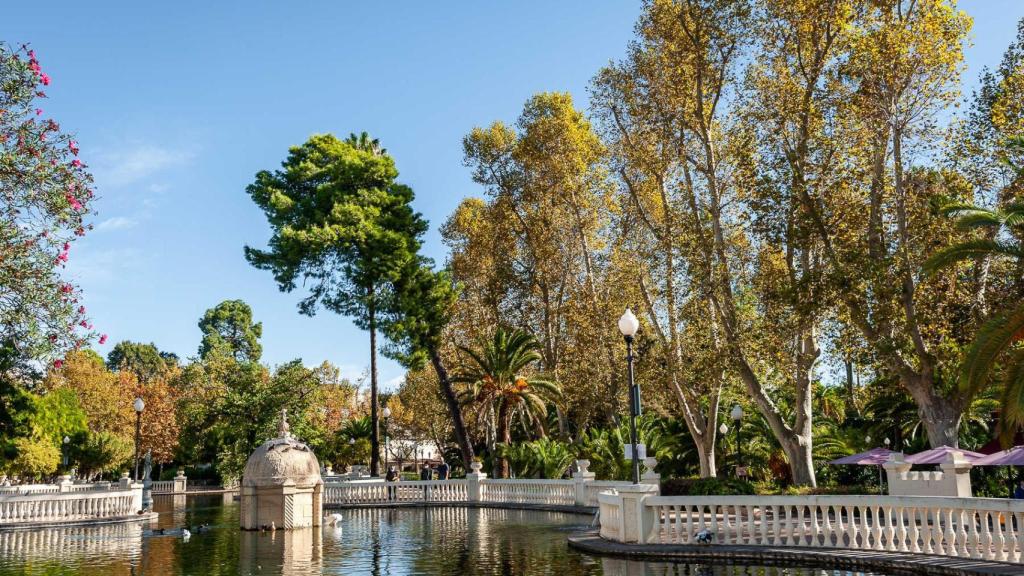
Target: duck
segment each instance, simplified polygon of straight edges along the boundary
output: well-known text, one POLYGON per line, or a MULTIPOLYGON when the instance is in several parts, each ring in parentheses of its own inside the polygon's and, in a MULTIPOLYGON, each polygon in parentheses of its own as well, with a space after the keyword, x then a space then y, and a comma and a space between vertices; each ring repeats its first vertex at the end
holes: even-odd
POLYGON ((342 515, 339 513, 332 513, 330 514, 326 514, 324 517, 325 525, 333 527, 340 527, 342 520, 342 515))
POLYGON ((191 533, 188 529, 182 529, 182 536, 183 540, 187 542, 190 539, 191 533))

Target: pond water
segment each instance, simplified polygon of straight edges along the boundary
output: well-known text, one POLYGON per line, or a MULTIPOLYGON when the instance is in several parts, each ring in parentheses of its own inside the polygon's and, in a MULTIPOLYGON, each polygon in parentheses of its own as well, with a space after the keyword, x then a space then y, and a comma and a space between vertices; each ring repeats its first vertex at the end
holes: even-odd
POLYGON ((317 575, 530 576, 534 575, 587 576, 883 576, 876 574, 807 568, 716 566, 629 561, 589 556, 567 548, 566 536, 589 525, 590 516, 532 511, 448 508, 343 511, 343 528, 265 533, 239 531, 237 505, 230 496, 156 496, 155 508, 160 514, 159 521, 149 526, 130 524, 0 533, 0 575, 83 575, 93 576, 150 575, 317 575), (181 527, 191 527, 193 534, 186 542, 180 534, 181 527))

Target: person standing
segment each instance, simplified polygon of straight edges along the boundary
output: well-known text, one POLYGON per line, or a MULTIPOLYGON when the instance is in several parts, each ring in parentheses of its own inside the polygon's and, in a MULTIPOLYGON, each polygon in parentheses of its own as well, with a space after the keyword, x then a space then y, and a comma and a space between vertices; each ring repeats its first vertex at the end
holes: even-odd
POLYGON ((438 480, 448 480, 450 473, 450 468, 448 464, 442 459, 440 463, 437 468, 438 480))
POLYGON ((394 501, 397 495, 397 488, 395 484, 399 479, 400 476, 395 466, 390 466, 385 476, 385 480, 388 485, 387 490, 389 500, 394 501))
MULTIPOLYGON (((433 472, 429 465, 425 463, 422 467, 420 474, 421 481, 427 481, 432 480, 433 472)), ((425 485, 423 487, 423 499, 426 503, 429 499, 429 486, 425 485)))

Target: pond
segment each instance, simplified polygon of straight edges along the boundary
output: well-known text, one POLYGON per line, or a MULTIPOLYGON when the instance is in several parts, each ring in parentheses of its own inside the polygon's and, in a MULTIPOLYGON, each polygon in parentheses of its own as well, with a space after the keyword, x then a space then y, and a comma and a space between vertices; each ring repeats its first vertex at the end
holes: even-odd
POLYGON ((592 518, 574 514, 511 510, 449 508, 340 511, 344 517, 342 529, 265 532, 241 532, 238 527, 238 506, 230 495, 156 496, 155 508, 160 514, 159 522, 147 527, 131 524, 0 533, 0 575, 83 575, 94 576, 149 575, 341 575, 506 576, 535 575, 580 576, 882 576, 856 572, 802 568, 716 566, 630 561, 589 556, 569 549, 565 540, 570 533, 587 528, 592 518), (192 535, 186 542, 181 535, 181 527, 191 527, 192 535))

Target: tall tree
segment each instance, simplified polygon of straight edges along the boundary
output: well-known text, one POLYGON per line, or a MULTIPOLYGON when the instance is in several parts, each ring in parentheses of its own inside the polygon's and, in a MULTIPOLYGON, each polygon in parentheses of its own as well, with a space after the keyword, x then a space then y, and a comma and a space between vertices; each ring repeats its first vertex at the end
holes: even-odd
POLYGON ((245 247, 246 258, 254 267, 272 271, 282 291, 294 290, 300 278, 309 288, 309 295, 300 302, 299 310, 312 316, 321 305, 332 311, 354 317, 357 325, 369 331, 370 353, 372 443, 371 474, 378 475, 380 454, 378 405, 377 332, 395 283, 419 249, 427 224, 411 207, 412 189, 396 182, 398 173, 392 158, 366 137, 342 141, 332 135, 314 135, 303 145, 291 148, 281 170, 259 172, 246 192, 265 213, 273 231, 268 250, 245 247))
POLYGON ((206 312, 199 322, 199 327, 203 334, 199 350, 200 357, 205 359, 213 355, 225 355, 233 357, 237 362, 258 362, 262 353, 262 347, 259 341, 262 335, 262 323, 253 323, 252 308, 242 300, 226 300, 206 312))
POLYGON ((457 296, 457 292, 447 272, 435 272, 431 270, 429 260, 420 257, 408 264, 408 268, 396 281, 390 319, 385 325, 385 333, 395 345, 387 350, 388 355, 398 360, 410 370, 421 370, 428 360, 435 371, 465 467, 474 460, 474 453, 453 384, 452 378, 442 357, 443 340, 457 296))
POLYGON ((154 343, 149 344, 127 341, 121 341, 116 344, 107 355, 107 367, 113 371, 126 371, 134 374, 143 383, 167 374, 169 370, 176 366, 176 361, 169 361, 169 357, 160 351, 154 343))

